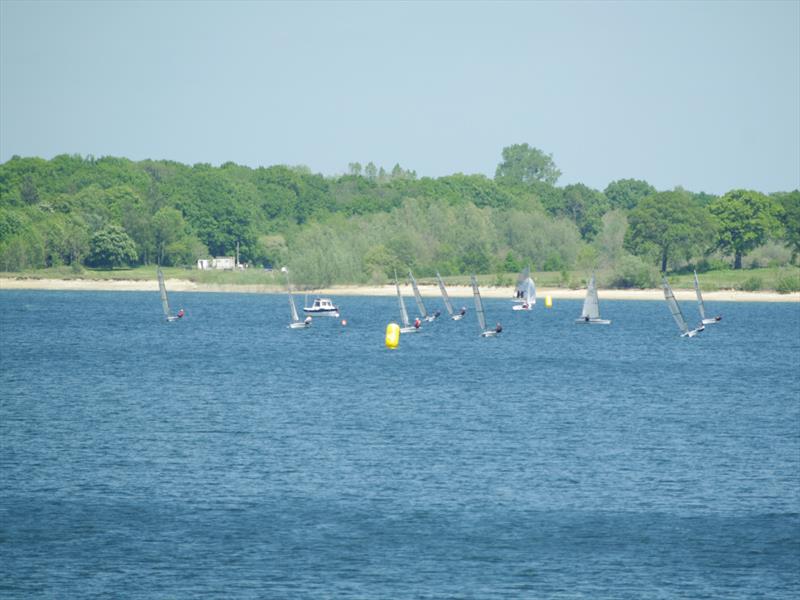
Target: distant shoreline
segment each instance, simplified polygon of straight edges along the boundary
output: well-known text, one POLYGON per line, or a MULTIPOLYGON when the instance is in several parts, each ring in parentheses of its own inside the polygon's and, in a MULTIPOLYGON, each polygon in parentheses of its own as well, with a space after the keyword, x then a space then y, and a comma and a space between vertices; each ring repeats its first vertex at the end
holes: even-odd
MULTIPOLYGON (((98 291, 158 291, 157 281, 127 280, 0 278, 0 290, 98 291)), ((167 279, 167 287, 172 292, 247 293, 276 294, 284 293, 284 289, 274 286, 241 284, 200 284, 182 279, 167 279)), ((776 292, 751 292, 735 290, 704 291, 703 296, 705 301, 742 302, 800 302, 800 293, 780 294, 776 292)), ((394 296, 396 292, 393 285, 369 285, 365 286, 347 285, 307 291, 309 295, 338 296, 394 296)), ((651 289, 599 289, 601 299, 618 300, 664 300, 661 288, 651 289)), ((555 299, 583 299, 586 289, 540 288, 536 292, 540 301, 548 295, 555 299)), ((483 286, 481 290, 482 297, 511 299, 513 295, 513 286, 499 287, 483 286)), ((458 298, 472 297, 472 289, 468 286, 451 285, 447 288, 450 296, 458 298)), ((440 294, 437 286, 421 285, 420 290, 424 297, 436 297, 440 294)), ((676 297, 681 300, 695 299, 694 289, 675 289, 676 297)), ((405 295, 411 295, 410 285, 401 286, 405 295)), ((296 295, 304 295, 305 291, 298 291, 296 295)))

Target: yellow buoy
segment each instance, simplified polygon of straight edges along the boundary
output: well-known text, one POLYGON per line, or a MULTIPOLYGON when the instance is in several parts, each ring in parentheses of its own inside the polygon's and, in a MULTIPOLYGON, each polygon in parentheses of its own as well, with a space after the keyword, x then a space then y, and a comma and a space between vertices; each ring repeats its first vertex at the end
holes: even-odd
POLYGON ((386 332, 385 343, 388 349, 394 349, 398 346, 400 338, 400 328, 398 324, 394 323, 390 323, 387 325, 386 332))
POLYGON ((552 308, 552 303, 553 305, 552 298, 550 295, 546 295, 545 300, 545 307, 548 308, 552 308))

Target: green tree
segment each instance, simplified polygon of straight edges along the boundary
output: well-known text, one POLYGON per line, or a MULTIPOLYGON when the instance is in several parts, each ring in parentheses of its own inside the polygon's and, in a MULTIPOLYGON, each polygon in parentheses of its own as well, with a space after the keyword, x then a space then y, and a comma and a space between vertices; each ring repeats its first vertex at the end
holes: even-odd
POLYGON ((795 262, 800 254, 800 190, 795 190, 789 193, 775 194, 776 198, 782 207, 781 221, 783 226, 784 232, 783 238, 786 244, 792 250, 792 262, 795 262))
POLYGON ((680 191, 657 192, 644 199, 628 215, 629 227, 625 237, 625 246, 636 255, 658 257, 662 272, 666 271, 669 258, 675 254, 680 254, 687 259, 711 240, 712 225, 706 211, 696 204, 690 194, 680 191))
MULTIPOLYGON (((153 235, 155 242, 158 264, 175 264, 174 260, 166 260, 168 247, 186 237, 186 224, 179 210, 169 207, 163 207, 154 215, 152 221, 153 235)), ((182 256, 186 254, 184 247, 180 247, 179 252, 182 256)))
POLYGON ((567 217, 575 223, 584 239, 592 240, 600 230, 602 215, 607 211, 608 205, 606 198, 601 192, 594 190, 583 184, 573 184, 564 187, 560 205, 552 212, 557 215, 562 215, 567 217))
POLYGON ((626 253, 624 249, 624 241, 626 232, 628 228, 628 222, 625 212, 621 210, 612 210, 605 214, 602 219, 603 226, 594 243, 598 251, 600 263, 602 266, 613 269, 626 253))
POLYGON ((771 198, 755 191, 743 190, 733 190, 709 204, 708 210, 717 220, 719 226, 717 248, 734 254, 734 269, 742 269, 742 256, 764 243, 770 235, 777 234, 781 226, 778 217, 782 211, 779 204, 771 198))
POLYGON ((536 148, 524 143, 505 147, 502 152, 502 161, 497 167, 494 179, 506 184, 525 184, 539 181, 554 185, 562 173, 553 162, 552 155, 548 155, 536 148))
POLYGON ((132 264, 137 260, 137 254, 135 244, 122 227, 112 224, 94 234, 89 241, 90 252, 85 262, 91 266, 111 269, 122 266, 132 264))
POLYGON ((644 198, 656 192, 655 188, 645 181, 634 179, 621 179, 608 184, 604 191, 604 193, 612 209, 622 209, 629 210, 633 208, 644 198))

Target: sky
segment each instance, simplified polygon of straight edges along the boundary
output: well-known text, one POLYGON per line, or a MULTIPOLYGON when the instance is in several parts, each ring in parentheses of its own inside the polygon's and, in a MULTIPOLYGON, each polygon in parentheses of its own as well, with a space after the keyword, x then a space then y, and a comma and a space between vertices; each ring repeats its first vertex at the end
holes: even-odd
POLYGON ((563 174, 557 184, 582 183, 601 190, 619 178, 643 179, 660 190, 682 188, 716 194, 740 188, 771 192, 800 188, 800 0, 753 2, 193 2, 24 2, 0 0, 0 163, 15 155, 51 158, 62 153, 217 164, 230 161, 247 166, 302 165, 330 177, 347 171, 349 162, 374 163, 389 170, 397 163, 421 176, 439 177, 456 173, 494 175, 503 147, 524 142, 550 155, 563 174))

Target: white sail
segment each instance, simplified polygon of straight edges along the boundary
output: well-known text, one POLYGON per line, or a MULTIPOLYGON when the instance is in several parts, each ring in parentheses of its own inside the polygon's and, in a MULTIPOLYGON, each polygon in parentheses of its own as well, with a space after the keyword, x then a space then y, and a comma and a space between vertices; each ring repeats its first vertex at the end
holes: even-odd
POLYGON ((294 329, 300 329, 309 327, 311 324, 311 317, 307 317, 305 321, 300 320, 293 297, 291 282, 290 281, 288 269, 284 267, 280 270, 286 275, 287 285, 287 292, 292 322, 289 324, 289 328, 294 329))
POLYGON ((527 277, 522 286, 522 296, 524 299, 524 303, 530 306, 536 304, 536 290, 535 285, 531 277, 527 277))
POLYGON ((292 292, 291 290, 291 286, 289 286, 288 293, 289 302, 291 311, 292 323, 296 323, 300 321, 293 298, 292 292))
POLYGON ((417 306, 419 311, 422 318, 428 320, 428 314, 425 307, 416 281, 411 271, 409 269, 409 276, 412 286, 417 306))
MULTIPOLYGON (((530 277, 530 268, 526 267, 520 274, 516 287, 515 294, 515 299, 521 299, 525 297, 525 293, 527 288, 527 284, 528 280, 532 281, 530 277)), ((535 287, 534 289, 534 298, 535 296, 535 287)))
POLYGON ((473 274, 471 280, 473 291, 475 306, 479 325, 482 333, 486 330, 486 324, 484 310, 481 299, 476 278, 473 274))
POLYGON ((437 271, 436 275, 439 287, 446 309, 451 317, 454 313, 453 308, 446 289, 443 281, 439 273, 437 271))
POLYGON ((599 319, 599 304, 597 291, 596 287, 595 276, 593 273, 589 282, 587 289, 587 293, 585 298, 581 315, 581 318, 586 319, 599 319))
POLYGON ((705 323, 706 317, 704 303, 699 285, 697 274, 695 269, 694 274, 694 282, 695 288, 701 320, 705 323))
POLYGON ((165 317, 168 321, 171 317, 169 303, 168 301, 165 283, 163 274, 160 268, 157 268, 157 274, 161 301, 164 314, 165 317))
POLYGON ((397 293, 400 311, 401 317, 401 321, 404 328, 408 328, 410 324, 404 301, 396 277, 395 279, 396 289, 397 293))
POLYGON ((673 292, 665 277, 663 279, 663 287, 665 298, 671 313, 680 330, 682 335, 685 335, 689 333, 689 329, 680 309, 673 292))

